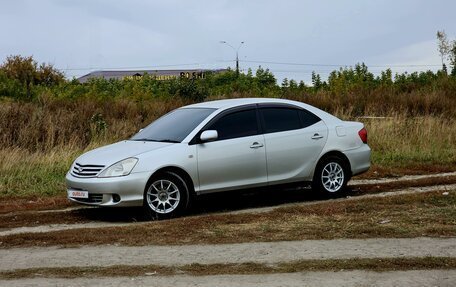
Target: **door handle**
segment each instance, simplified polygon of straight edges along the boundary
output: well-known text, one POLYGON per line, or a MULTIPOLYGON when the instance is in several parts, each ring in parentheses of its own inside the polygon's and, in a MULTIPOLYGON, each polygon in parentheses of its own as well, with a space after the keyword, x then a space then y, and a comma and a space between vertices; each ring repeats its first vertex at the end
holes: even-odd
POLYGON ((255 149, 263 147, 263 144, 256 142, 254 142, 250 147, 250 148, 255 149))
POLYGON ((321 135, 317 133, 316 133, 310 138, 315 139, 319 139, 323 138, 323 135, 321 135))

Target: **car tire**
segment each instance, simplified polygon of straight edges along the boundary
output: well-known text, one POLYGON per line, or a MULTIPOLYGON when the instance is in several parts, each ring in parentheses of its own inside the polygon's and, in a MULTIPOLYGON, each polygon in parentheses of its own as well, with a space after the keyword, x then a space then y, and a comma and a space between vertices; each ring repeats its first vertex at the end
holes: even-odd
POLYGON ((336 155, 332 155, 324 157, 320 160, 316 167, 313 179, 312 185, 313 189, 320 193, 324 197, 332 198, 337 197, 345 193, 348 180, 350 176, 349 172, 349 168, 345 160, 340 157, 336 155))
POLYGON ((190 197, 188 185, 182 177, 173 172, 162 172, 152 177, 149 181, 144 193, 143 207, 145 214, 148 219, 167 219, 177 217, 183 214, 188 208, 190 204, 190 197))

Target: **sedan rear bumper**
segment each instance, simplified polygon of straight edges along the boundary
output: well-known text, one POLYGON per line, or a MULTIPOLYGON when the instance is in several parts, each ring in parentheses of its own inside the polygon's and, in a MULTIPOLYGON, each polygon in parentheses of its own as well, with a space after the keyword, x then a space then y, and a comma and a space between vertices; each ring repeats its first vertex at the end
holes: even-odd
POLYGON ((95 177, 91 178, 82 178, 73 176, 70 172, 66 174, 67 196, 70 191, 82 191, 88 192, 88 198, 77 198, 68 196, 69 200, 75 202, 82 204, 100 206, 142 206, 143 202, 143 196, 146 184, 151 174, 147 172, 142 173, 133 173, 127 176, 107 178, 99 178, 95 177))
POLYGON ((363 144, 361 147, 354 149, 346 151, 344 151, 345 156, 346 155, 350 162, 352 174, 352 176, 366 172, 370 167, 371 150, 369 146, 367 144, 363 144))

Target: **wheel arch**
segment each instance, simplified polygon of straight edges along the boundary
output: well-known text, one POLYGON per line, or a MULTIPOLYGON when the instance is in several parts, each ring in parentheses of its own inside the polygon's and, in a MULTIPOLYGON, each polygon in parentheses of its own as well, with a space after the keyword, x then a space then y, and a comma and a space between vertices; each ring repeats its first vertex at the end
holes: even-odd
POLYGON ((185 182, 186 183, 190 193, 195 194, 195 190, 193 181, 191 177, 188 173, 188 172, 181 168, 176 166, 164 166, 166 167, 162 167, 154 172, 149 178, 146 184, 145 190, 147 188, 155 176, 158 174, 166 172, 171 172, 176 174, 182 178, 185 182))
POLYGON ((352 170, 350 161, 346 155, 342 152, 338 150, 331 150, 333 151, 328 151, 321 156, 318 160, 313 172, 312 178, 314 177, 316 168, 322 161, 331 156, 336 156, 342 159, 346 165, 347 169, 349 173, 349 177, 348 178, 350 179, 352 175, 352 170))

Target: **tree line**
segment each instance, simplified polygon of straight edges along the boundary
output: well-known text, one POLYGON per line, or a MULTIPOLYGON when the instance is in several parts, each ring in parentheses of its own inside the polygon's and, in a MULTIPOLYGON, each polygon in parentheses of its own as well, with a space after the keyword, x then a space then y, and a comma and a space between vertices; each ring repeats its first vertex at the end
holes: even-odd
POLYGON ((92 98, 101 99, 105 98, 126 97, 135 99, 162 98, 178 97, 194 101, 201 101, 209 97, 231 97, 244 96, 267 97, 286 97, 291 98, 304 94, 317 94, 325 93, 337 96, 363 94, 363 95, 387 89, 389 93, 397 94, 410 92, 416 90, 432 90, 455 85, 441 84, 456 81, 456 40, 450 41, 444 31, 437 31, 438 49, 442 62, 442 68, 437 71, 393 73, 391 69, 386 69, 377 75, 369 71, 368 67, 363 63, 357 64, 353 67, 342 67, 331 72, 325 81, 320 74, 313 72, 310 85, 286 78, 279 84, 271 71, 260 66, 254 73, 250 68, 246 73, 237 74, 233 69, 223 73, 208 73, 204 79, 194 79, 180 78, 163 81, 146 74, 138 79, 109 80, 100 78, 92 79, 83 84, 74 79, 70 80, 66 79, 63 73, 50 64, 39 64, 31 57, 16 55, 7 57, 0 66, 0 97, 24 100, 33 100, 44 95, 48 97, 63 99, 92 98), (447 71, 447 62, 449 62, 450 72, 447 71))

